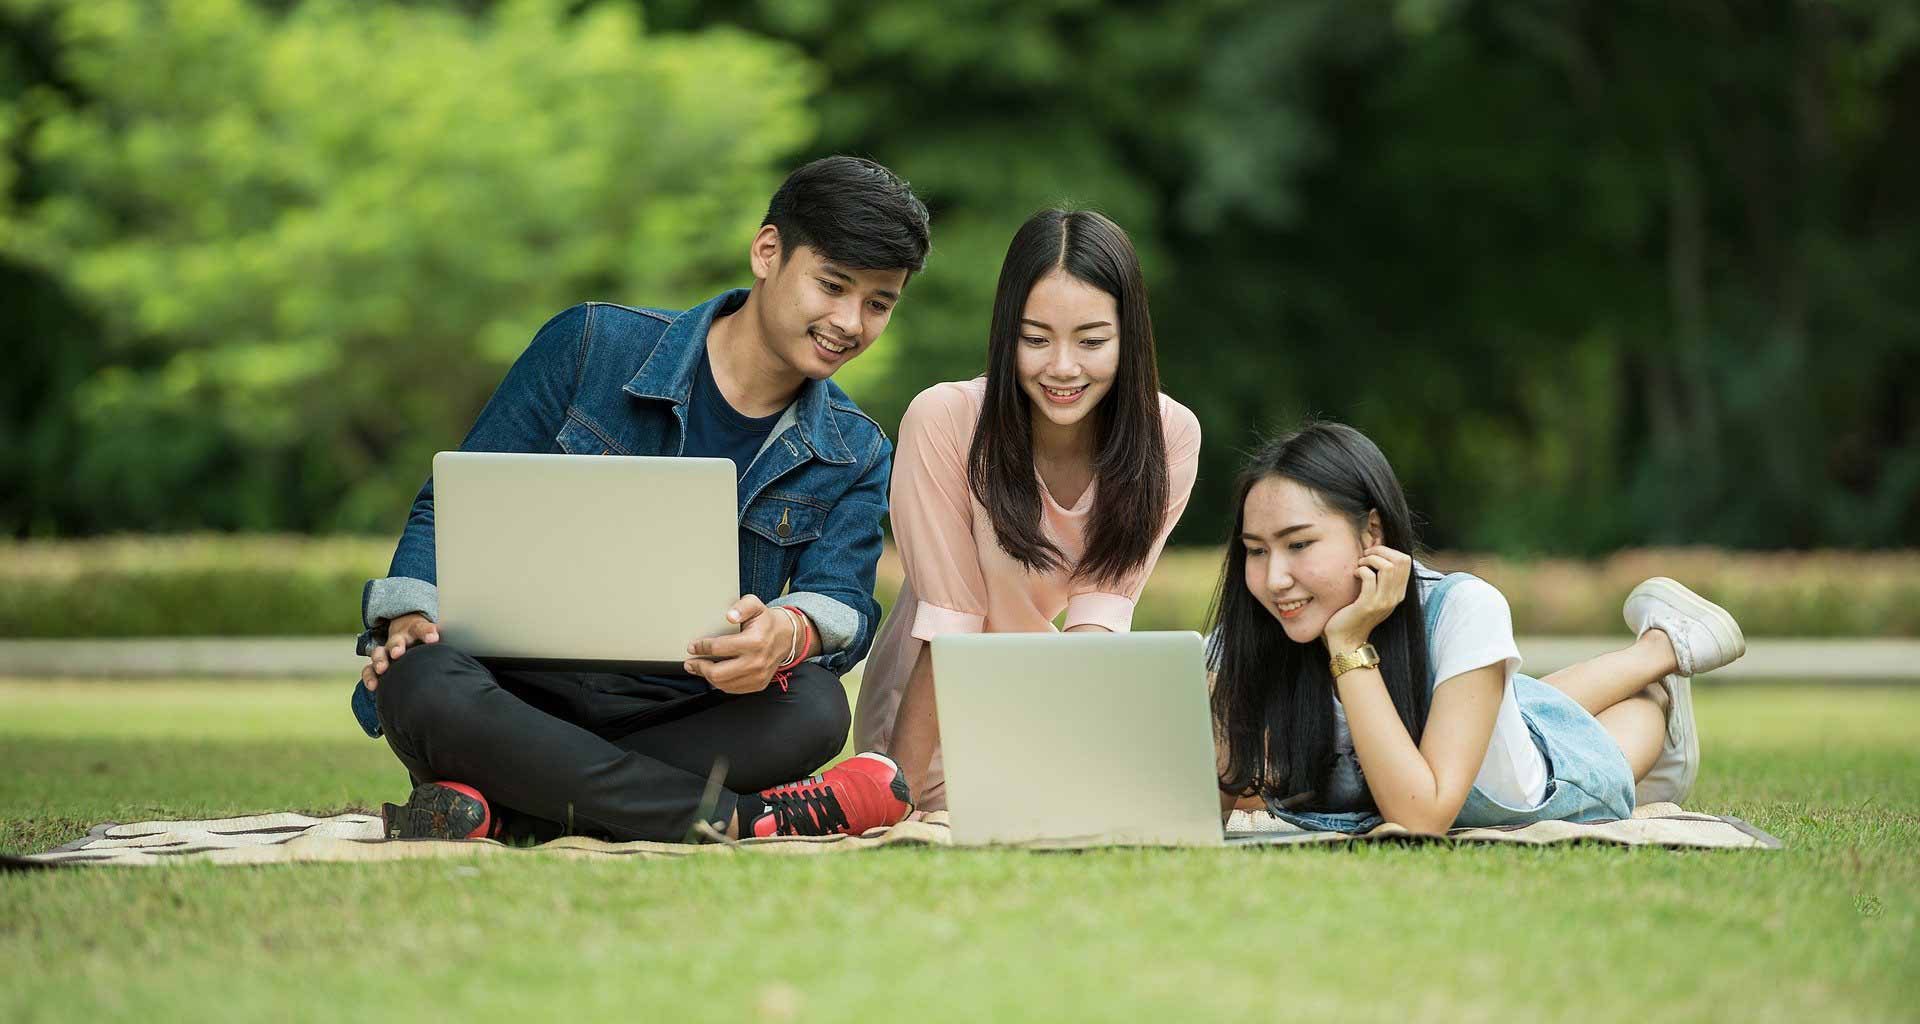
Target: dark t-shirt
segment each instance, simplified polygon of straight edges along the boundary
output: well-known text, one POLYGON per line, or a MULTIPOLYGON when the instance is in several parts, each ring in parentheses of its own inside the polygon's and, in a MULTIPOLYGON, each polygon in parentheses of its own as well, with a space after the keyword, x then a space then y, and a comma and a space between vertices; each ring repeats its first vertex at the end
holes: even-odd
POLYGON ((689 457, 729 458, 735 463, 738 478, 744 476, 780 417, 780 411, 765 417, 747 417, 736 411, 728 402, 715 381, 707 351, 703 347, 688 404, 686 438, 682 455, 689 457))

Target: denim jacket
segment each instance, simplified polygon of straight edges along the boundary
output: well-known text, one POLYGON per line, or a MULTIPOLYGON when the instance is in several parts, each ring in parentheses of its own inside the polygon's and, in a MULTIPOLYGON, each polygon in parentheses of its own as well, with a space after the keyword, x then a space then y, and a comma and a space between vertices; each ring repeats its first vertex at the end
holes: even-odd
MULTIPOLYGON (((818 630, 823 654, 814 659, 834 673, 845 673, 868 652, 880 609, 873 595, 893 448, 881 429, 832 380, 808 380, 737 485, 740 591, 757 595, 770 605, 791 605, 805 612, 818 630)), ((749 293, 735 289, 684 312, 586 302, 562 312, 542 327, 482 410, 460 448, 469 451, 678 456, 683 450, 689 397, 710 326, 717 315, 739 308, 749 293)), ((386 621, 415 611, 437 620, 433 482, 430 477, 418 494, 385 578, 368 581, 363 591, 361 655, 384 640, 386 621)), ((380 735, 364 685, 355 693, 355 713, 370 735, 380 735)))

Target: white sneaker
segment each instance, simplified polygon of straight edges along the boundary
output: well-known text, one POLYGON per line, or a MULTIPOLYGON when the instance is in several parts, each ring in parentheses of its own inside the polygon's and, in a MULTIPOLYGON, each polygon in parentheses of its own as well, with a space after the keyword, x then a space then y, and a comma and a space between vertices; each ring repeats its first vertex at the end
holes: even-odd
POLYGON ((1721 668, 1744 655, 1746 647, 1743 634, 1736 620, 1724 609, 1670 578, 1656 577, 1642 582, 1629 594, 1623 606, 1623 618, 1636 637, 1643 635, 1648 629, 1661 629, 1667 636, 1675 652, 1679 675, 1691 677, 1721 668))
POLYGON ((1698 773, 1701 756, 1691 696, 1690 677, 1673 674, 1664 677, 1656 686, 1666 690, 1666 733, 1661 750, 1648 774, 1636 783, 1635 806, 1663 802, 1681 804, 1689 796, 1698 773))
POLYGON ((1662 749, 1651 770, 1636 786, 1636 804, 1662 802, 1682 803, 1689 795, 1697 777, 1701 756, 1691 694, 1691 676, 1728 665, 1745 653, 1744 635, 1730 613, 1669 578, 1656 577, 1643 582, 1630 593, 1623 606, 1624 620, 1637 637, 1654 628, 1662 630, 1674 648, 1678 670, 1655 684, 1667 690, 1667 727, 1662 749))

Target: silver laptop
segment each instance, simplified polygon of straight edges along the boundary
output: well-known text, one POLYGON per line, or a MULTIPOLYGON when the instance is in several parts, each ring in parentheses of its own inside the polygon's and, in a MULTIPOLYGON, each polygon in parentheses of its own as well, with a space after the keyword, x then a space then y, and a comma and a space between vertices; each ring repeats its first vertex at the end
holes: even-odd
POLYGON ((954 843, 1073 847, 1101 845, 1219 846, 1223 839, 1202 638, 1194 632, 951 634, 933 640, 936 697, 954 843))
POLYGON ((690 639, 739 631, 724 615, 739 595, 736 478, 733 462, 724 459, 442 452, 433 461, 440 628, 444 640, 475 656, 524 667, 597 667, 612 670, 680 674, 690 639))

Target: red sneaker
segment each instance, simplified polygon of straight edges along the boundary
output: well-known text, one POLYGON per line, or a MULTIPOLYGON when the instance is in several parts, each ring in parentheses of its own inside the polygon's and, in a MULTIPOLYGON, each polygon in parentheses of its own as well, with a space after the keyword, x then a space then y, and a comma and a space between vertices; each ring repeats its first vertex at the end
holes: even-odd
POLYGON ((820 775, 764 790, 757 795, 767 804, 767 811, 750 823, 744 823, 743 833, 750 837, 842 834, 859 835, 873 828, 892 826, 913 810, 907 781, 896 764, 884 755, 868 752, 849 758, 820 775))
POLYGON ((416 787, 405 805, 383 804, 382 814, 385 837, 389 839, 460 839, 489 837, 495 830, 496 824, 487 801, 476 789, 463 783, 441 781, 425 783, 416 787))

